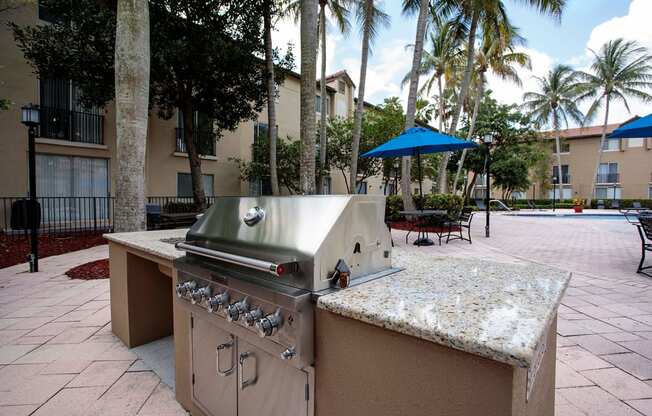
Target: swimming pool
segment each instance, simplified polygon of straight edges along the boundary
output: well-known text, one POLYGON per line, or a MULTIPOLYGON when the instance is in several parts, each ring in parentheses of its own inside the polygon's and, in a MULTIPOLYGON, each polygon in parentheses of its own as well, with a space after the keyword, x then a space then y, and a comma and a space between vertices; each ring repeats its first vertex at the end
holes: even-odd
POLYGON ((506 216, 526 217, 548 218, 561 219, 574 219, 597 220, 610 220, 627 221, 625 215, 621 214, 602 214, 584 213, 580 214, 568 213, 511 213, 507 214, 502 214, 506 216))

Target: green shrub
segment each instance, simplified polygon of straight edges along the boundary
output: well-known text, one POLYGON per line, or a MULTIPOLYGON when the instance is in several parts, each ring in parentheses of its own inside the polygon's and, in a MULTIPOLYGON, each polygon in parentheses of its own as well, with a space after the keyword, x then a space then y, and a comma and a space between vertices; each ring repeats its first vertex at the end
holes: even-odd
MULTIPOLYGON (((446 210, 449 216, 454 217, 458 215, 462 208, 462 197, 449 194, 427 194, 423 196, 423 205, 421 205, 421 200, 420 196, 416 195, 413 197, 416 207, 424 206, 423 209, 432 210, 446 210)), ((403 209, 403 203, 401 195, 391 195, 386 198, 386 218, 390 221, 400 221, 405 219, 399 212, 403 209)))

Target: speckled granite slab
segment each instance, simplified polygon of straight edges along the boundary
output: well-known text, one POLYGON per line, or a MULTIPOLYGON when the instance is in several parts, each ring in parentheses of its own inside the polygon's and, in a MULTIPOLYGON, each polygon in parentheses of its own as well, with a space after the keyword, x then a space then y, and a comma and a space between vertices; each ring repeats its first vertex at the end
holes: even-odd
POLYGON ((402 272, 321 297, 317 300, 319 308, 370 324, 515 366, 530 367, 534 360, 537 346, 555 315, 559 303, 570 278, 569 273, 534 264, 516 264, 498 263, 475 259, 436 258, 414 249, 393 248, 393 266, 406 268, 402 272))
POLYGON ((164 230, 105 234, 104 236, 107 240, 140 250, 147 253, 170 260, 176 259, 185 255, 185 251, 180 251, 175 248, 174 241, 184 240, 188 229, 174 229, 170 230, 164 230))

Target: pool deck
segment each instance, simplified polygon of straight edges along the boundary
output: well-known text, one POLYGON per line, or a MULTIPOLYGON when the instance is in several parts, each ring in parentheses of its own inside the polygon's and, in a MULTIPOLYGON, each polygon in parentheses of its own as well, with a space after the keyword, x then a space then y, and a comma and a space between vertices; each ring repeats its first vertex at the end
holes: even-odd
MULTIPOLYGON (((474 215, 472 226, 473 245, 458 240, 441 246, 419 247, 404 244, 405 231, 393 231, 395 245, 433 257, 459 257, 522 264, 537 263, 573 272, 573 277, 559 310, 556 392, 556 416, 601 415, 652 415, 652 280, 634 273, 640 257, 640 241, 634 227, 626 222, 586 218, 552 221, 547 218, 509 216, 502 214, 492 214, 492 238, 484 238, 484 214, 474 215)), ((128 350, 111 333, 108 280, 84 281, 68 279, 63 273, 73 266, 108 256, 107 246, 41 259, 41 272, 28 275, 26 263, 0 270, 0 415, 181 415, 186 414, 174 399, 172 390, 141 357, 140 351, 128 350)))

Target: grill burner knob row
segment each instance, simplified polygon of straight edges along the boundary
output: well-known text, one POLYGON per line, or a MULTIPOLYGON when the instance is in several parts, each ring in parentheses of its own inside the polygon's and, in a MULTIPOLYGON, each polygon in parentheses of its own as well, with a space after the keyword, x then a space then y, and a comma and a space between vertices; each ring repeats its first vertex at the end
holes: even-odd
POLYGON ((203 287, 199 288, 192 291, 190 297, 191 295, 191 303, 194 304, 200 303, 202 300, 207 299, 211 296, 211 289, 208 285, 203 287))
POLYGON ((176 290, 177 296, 181 298, 182 297, 186 296, 196 288, 197 284, 195 281, 187 281, 182 283, 178 283, 176 286, 176 290))
POLYGON ((229 293, 225 291, 207 299, 207 312, 212 313, 218 311, 225 305, 228 304, 229 298, 230 298, 229 293))
POLYGON ((243 319, 246 325, 250 327, 254 325, 257 321, 263 318, 264 314, 261 308, 258 307, 249 311, 244 314, 243 319))
POLYGON ((277 309, 275 313, 268 315, 261 319, 256 322, 256 326, 258 334, 261 338, 273 335, 282 324, 282 317, 280 309, 277 309))
POLYGON ((244 299, 238 302, 233 303, 228 306, 226 312, 226 317, 227 321, 232 322, 237 322, 240 316, 248 312, 249 305, 247 296, 244 299))

